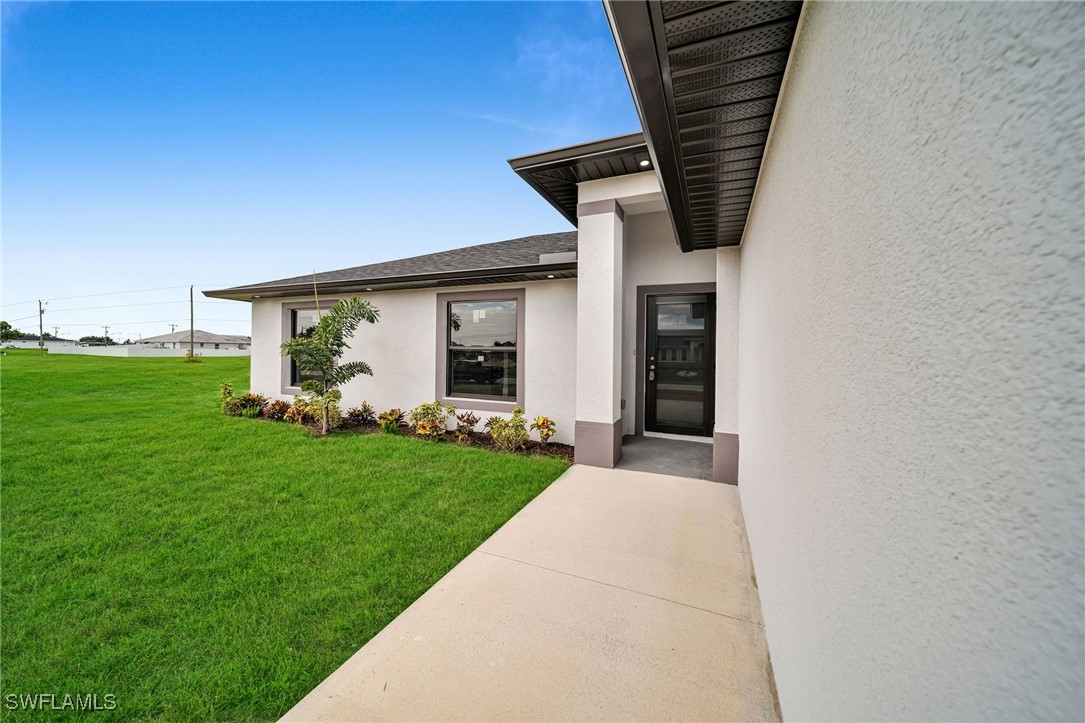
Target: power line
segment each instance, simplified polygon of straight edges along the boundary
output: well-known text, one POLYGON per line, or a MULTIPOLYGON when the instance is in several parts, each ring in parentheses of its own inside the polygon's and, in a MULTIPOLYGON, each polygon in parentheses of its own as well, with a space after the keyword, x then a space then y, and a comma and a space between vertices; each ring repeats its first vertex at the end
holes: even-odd
MULTIPOLYGON (((50 301, 65 300, 94 297, 135 293, 142 293, 154 291, 167 290, 185 288, 190 285, 178 285, 180 286, 161 287, 110 292, 104 292, 91 294, 62 297, 56 297, 49 299, 50 301)), ((37 299, 18 302, 0 302, 0 306, 14 306, 32 303, 36 303, 37 299)), ((223 287, 228 285, 220 284, 194 284, 194 286, 209 287, 223 287)))
MULTIPOLYGON (((160 323, 181 322, 187 321, 187 319, 169 319, 165 320, 155 320, 124 322, 117 322, 109 324, 111 327, 128 326, 133 326, 160 323)), ((196 321, 205 321, 224 322, 243 323, 251 321, 250 319, 229 319, 207 318, 197 318, 196 321)), ((99 327, 103 325, 99 323, 67 323, 65 327, 74 326, 94 326, 99 327)))
MULTIPOLYGON (((140 307, 152 305, 160 305, 177 304, 186 303, 182 300, 170 301, 151 302, 103 306, 95 307, 86 307, 59 309, 55 309, 49 313, 95 310, 115 308, 123 308, 140 307)), ((220 302, 206 301, 194 302, 197 304, 207 304, 228 303, 227 299, 220 302)))

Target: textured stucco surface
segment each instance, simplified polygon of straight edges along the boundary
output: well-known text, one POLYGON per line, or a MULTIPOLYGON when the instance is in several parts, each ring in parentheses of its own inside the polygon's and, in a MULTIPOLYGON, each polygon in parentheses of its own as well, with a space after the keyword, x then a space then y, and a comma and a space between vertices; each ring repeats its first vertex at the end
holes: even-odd
POLYGON ((620 398, 621 352, 621 311, 623 232, 623 222, 618 214, 612 212, 586 216, 579 219, 577 316, 576 333, 577 342, 576 381, 576 420, 609 424, 621 418, 620 398))
POLYGON ((807 3, 742 248, 740 324, 740 488, 783 715, 798 720, 854 719, 1083 720, 1083 635, 1083 270, 1084 6, 1049 4, 955 4, 807 3))
POLYGON ((715 419, 714 432, 738 433, 739 343, 740 269, 741 252, 739 248, 718 248, 716 252, 715 269, 717 290, 715 419))
MULTIPOLYGON (((381 321, 375 325, 362 324, 343 360, 365 360, 374 370, 373 377, 358 377, 343 388, 343 408, 355 406, 365 399, 379 411, 395 407, 405 410, 434 399, 436 383, 436 294, 450 289, 415 290, 380 292, 365 295, 381 312, 381 321)), ((554 441, 572 444, 575 403, 576 317, 576 279, 453 288, 455 292, 509 288, 525 288, 525 337, 520 359, 525 372, 525 411, 530 416, 547 415, 559 425, 554 441)), ((254 300, 253 304, 251 380, 252 390, 277 398, 291 398, 280 394, 281 359, 278 350, 282 334, 282 306, 300 299, 254 300)), ((483 420, 496 413, 479 410, 478 414, 483 420)), ((469 403, 457 404, 461 410, 471 409, 469 403)))

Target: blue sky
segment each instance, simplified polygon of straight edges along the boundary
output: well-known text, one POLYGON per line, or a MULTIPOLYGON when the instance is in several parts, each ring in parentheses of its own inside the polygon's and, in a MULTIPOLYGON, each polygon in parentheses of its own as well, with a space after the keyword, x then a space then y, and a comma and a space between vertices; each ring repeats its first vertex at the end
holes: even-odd
MULTIPOLYGON (((45 321, 69 338, 97 332, 110 323, 114 339, 167 333, 169 320, 187 320, 187 288, 71 299, 88 294, 197 284, 197 289, 256 282, 568 228, 568 223, 506 166, 509 157, 639 130, 629 92, 600 3, 14 3, 4 2, 2 42, 3 317, 25 331, 36 330, 35 298, 50 300, 45 321)), ((197 327, 225 333, 249 333, 248 305, 197 298, 197 327)))

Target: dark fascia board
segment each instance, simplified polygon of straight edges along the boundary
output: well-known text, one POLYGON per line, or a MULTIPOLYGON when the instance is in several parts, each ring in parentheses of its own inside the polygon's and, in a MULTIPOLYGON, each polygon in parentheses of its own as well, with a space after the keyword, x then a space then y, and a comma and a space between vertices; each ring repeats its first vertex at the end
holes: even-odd
MULTIPOLYGON (((420 288, 444 286, 451 282, 498 283, 497 279, 503 280, 510 276, 522 277, 522 280, 544 279, 548 273, 567 279, 575 276, 577 265, 575 261, 549 264, 533 264, 520 266, 491 268, 361 279, 347 279, 316 282, 316 290, 321 293, 342 293, 363 291, 367 288, 372 288, 376 291, 409 288, 420 288)), ((236 287, 220 290, 211 290, 202 292, 206 297, 235 300, 250 301, 254 298, 267 298, 309 295, 314 287, 312 281, 292 284, 236 287)))
POLYGON ((603 0, 603 4, 644 132, 652 162, 659 180, 678 244, 684 252, 693 251, 692 224, 685 200, 687 196, 676 111, 672 104, 671 83, 661 7, 659 3, 642 0, 603 0))
POLYGON ((642 153, 648 151, 643 133, 639 132, 513 158, 508 160, 510 167, 569 221, 574 227, 578 225, 575 205, 571 208, 564 205, 551 195, 548 190, 537 181, 535 173, 574 165, 590 160, 594 160, 631 153, 642 153))

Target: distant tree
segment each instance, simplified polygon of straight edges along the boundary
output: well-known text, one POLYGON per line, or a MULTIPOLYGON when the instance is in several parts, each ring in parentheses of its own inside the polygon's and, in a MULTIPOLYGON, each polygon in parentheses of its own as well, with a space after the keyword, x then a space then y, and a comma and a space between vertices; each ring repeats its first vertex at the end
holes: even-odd
POLYGON ((79 339, 80 342, 87 343, 99 343, 107 345, 115 345, 117 342, 110 337, 96 336, 84 336, 79 339))
POLYGON ((341 394, 337 388, 360 374, 372 375, 372 370, 365 362, 357 361, 339 364, 341 357, 348 348, 347 339, 352 337, 361 322, 376 323, 380 312, 368 302, 352 296, 339 301, 320 316, 318 323, 304 336, 295 337, 282 344, 280 349, 283 356, 290 356, 302 372, 320 378, 307 380, 302 383, 302 389, 309 393, 322 410, 322 433, 327 435, 330 425, 330 410, 341 394))
POLYGON ((5 341, 22 338, 24 334, 11 326, 7 321, 0 321, 0 340, 5 341))

